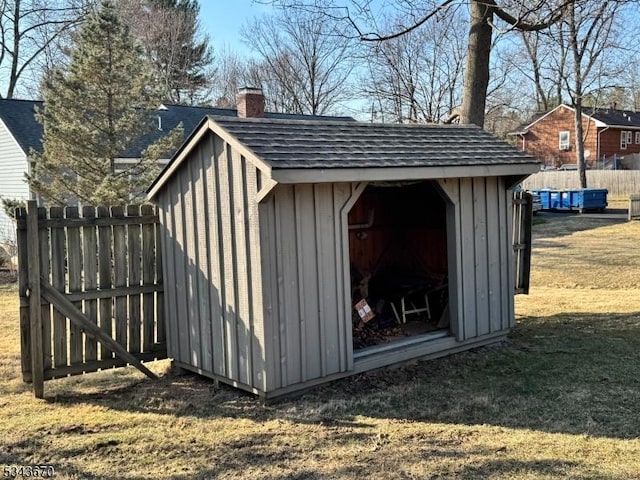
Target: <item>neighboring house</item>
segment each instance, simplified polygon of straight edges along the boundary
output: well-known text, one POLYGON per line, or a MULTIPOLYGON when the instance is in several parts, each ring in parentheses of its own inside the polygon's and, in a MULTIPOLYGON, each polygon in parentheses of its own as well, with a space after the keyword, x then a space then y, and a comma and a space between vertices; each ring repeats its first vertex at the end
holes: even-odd
POLYGON ((166 326, 169 355, 179 366, 269 398, 349 375, 420 357, 436 357, 503 340, 514 324, 514 255, 512 233, 513 187, 540 168, 537 161, 475 126, 443 125, 395 125, 337 121, 309 121, 211 116, 203 120, 150 187, 149 196, 160 209, 166 326), (378 325, 395 325, 382 343, 363 343, 362 328, 353 307, 363 296, 376 311, 378 325))
MULTIPOLYGON (((582 117, 584 137, 585 158, 589 168, 620 168, 620 159, 640 152, 640 114, 633 111, 602 108, 597 109, 585 108, 582 117)), ((524 127, 509 134, 517 137, 518 148, 539 159, 546 165, 554 167, 576 164, 576 152, 574 108, 566 105, 560 105, 549 112, 536 116, 524 127)))
MULTIPOLYGON (((0 99, 0 197, 23 200, 33 198, 24 175, 31 172, 27 158, 31 149, 42 151, 42 126, 35 118, 36 110, 43 108, 43 102, 39 101, 8 99, 0 99)), ((122 165, 139 159, 143 150, 152 143, 175 128, 180 122, 184 126, 185 139, 206 115, 237 116, 237 110, 164 104, 157 110, 158 120, 157 129, 152 133, 141 138, 125 152, 119 160, 122 165)), ((0 243, 15 237, 13 222, 6 216, 4 210, 0 207, 0 243)), ((349 117, 325 117, 264 112, 266 118, 282 118, 316 120, 322 119, 347 120, 354 121, 349 117)), ((242 94, 238 99, 242 102, 242 94)), ((160 162, 165 164, 168 159, 160 162)))

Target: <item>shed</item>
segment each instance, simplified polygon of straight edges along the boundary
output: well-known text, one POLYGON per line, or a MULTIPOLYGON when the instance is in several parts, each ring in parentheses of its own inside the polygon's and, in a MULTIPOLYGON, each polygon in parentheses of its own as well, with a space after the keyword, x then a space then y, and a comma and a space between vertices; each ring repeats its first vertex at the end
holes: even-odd
POLYGON ((514 269, 512 239, 512 187, 539 168, 537 161, 474 126, 374 124, 342 121, 314 121, 211 117, 206 117, 148 190, 149 198, 159 205, 164 266, 168 350, 177 365, 268 398, 356 373, 420 357, 437 357, 502 340, 514 323, 514 269))

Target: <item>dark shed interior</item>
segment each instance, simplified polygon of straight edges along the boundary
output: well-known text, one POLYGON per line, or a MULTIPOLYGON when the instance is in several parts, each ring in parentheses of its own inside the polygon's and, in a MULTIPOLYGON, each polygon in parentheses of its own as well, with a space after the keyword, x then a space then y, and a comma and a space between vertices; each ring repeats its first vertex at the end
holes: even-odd
POLYGON ((372 183, 368 186, 349 213, 349 244, 353 313, 353 332, 354 350, 397 341, 407 337, 448 330, 449 325, 448 302, 448 280, 446 202, 434 181, 372 183))

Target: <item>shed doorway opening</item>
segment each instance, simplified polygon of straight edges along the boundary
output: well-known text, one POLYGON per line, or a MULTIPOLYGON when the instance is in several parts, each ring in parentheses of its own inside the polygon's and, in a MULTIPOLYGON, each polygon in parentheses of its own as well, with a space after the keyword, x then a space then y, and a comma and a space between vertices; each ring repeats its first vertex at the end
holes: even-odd
POLYGON ((447 204, 435 181, 414 181, 410 182, 375 182, 367 186, 348 214, 352 317, 353 349, 355 355, 384 350, 389 346, 424 341, 449 335, 447 228, 447 204))

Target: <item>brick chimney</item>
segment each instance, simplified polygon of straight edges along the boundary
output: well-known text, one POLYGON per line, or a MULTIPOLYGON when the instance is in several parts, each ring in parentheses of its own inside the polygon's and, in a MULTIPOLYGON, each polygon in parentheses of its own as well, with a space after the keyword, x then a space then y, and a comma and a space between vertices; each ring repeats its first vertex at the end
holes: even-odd
POLYGON ((237 99, 237 113, 239 118, 263 118, 265 110, 265 99, 261 88, 244 87, 239 89, 236 99, 237 99))

